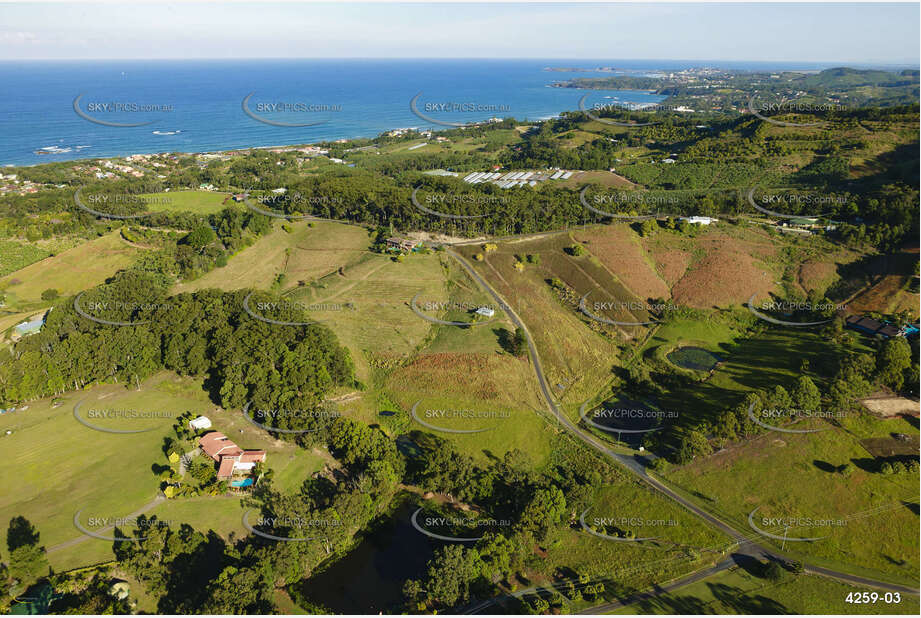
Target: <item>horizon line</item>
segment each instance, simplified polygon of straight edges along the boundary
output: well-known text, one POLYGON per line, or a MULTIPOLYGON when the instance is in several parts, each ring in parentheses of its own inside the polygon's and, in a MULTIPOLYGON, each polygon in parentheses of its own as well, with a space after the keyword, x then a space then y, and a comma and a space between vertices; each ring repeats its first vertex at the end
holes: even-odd
POLYGON ((599 61, 612 62, 625 61, 722 63, 797 64, 795 63, 837 65, 844 68, 849 64, 916 67, 921 68, 921 59, 912 61, 872 60, 776 60, 730 59, 668 58, 595 58, 582 57, 578 58, 522 56, 515 57, 507 56, 502 57, 486 56, 437 56, 425 57, 403 56, 277 56, 251 57, 188 57, 125 57, 116 59, 108 57, 77 58, 67 57, 0 59, 0 63, 35 62, 59 61, 64 62, 107 62, 144 61, 189 61, 193 60, 226 61, 297 60, 408 60, 422 61, 429 60, 483 60, 506 61, 510 60, 555 61, 599 61))

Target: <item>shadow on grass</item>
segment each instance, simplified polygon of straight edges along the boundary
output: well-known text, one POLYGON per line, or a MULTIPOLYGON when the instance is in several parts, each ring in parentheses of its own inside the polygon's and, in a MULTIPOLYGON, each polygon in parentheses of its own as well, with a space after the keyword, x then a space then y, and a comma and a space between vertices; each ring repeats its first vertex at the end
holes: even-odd
POLYGON ((750 595, 738 588, 722 584, 707 584, 714 598, 728 608, 739 614, 763 615, 767 614, 772 615, 793 613, 783 605, 772 599, 759 595, 750 595))
POLYGON ((814 460, 813 465, 818 469, 824 472, 829 473, 838 474, 843 473, 846 469, 848 464, 844 464, 837 466, 825 461, 819 460, 814 460))
POLYGON ((837 468, 833 465, 827 462, 819 460, 814 460, 813 465, 818 469, 824 472, 829 473, 834 473, 837 468))
POLYGON ((675 614, 697 614, 730 613, 756 615, 771 615, 796 613, 777 601, 761 595, 749 593, 742 589, 724 584, 708 583, 707 587, 714 600, 708 601, 697 596, 671 594, 650 598, 646 598, 632 605, 636 613, 675 614))

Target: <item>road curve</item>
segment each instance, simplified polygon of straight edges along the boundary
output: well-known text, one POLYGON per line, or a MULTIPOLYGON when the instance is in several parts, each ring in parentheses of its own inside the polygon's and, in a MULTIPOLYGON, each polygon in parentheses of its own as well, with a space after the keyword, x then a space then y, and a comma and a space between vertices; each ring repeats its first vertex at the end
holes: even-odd
MULTIPOLYGON (((720 519, 675 492, 661 482, 649 476, 644 465, 634 457, 618 454, 591 435, 584 432, 571 422, 557 405, 546 381, 536 346, 530 333, 524 323, 512 308, 490 284, 476 272, 467 260, 450 248, 445 252, 456 260, 473 279, 486 290, 505 311, 515 326, 521 329, 525 337, 539 385, 549 410, 563 427, 573 435, 599 452, 618 462, 656 490, 684 507, 697 516, 739 542, 738 553, 745 553, 757 557, 770 557, 782 560, 788 560, 783 554, 759 544, 720 519)), ((918 595, 919 589, 806 564, 803 569, 809 573, 830 577, 857 586, 867 586, 879 589, 918 595)))
MULTIPOLYGON (((73 539, 52 546, 47 549, 45 553, 50 553, 62 550, 76 545, 85 542, 91 538, 85 534, 73 539)), ((165 500, 164 495, 158 495, 153 500, 127 516, 123 519, 128 519, 135 518, 153 509, 165 500)), ((115 525, 111 525, 99 529, 99 533, 114 529, 115 525)))

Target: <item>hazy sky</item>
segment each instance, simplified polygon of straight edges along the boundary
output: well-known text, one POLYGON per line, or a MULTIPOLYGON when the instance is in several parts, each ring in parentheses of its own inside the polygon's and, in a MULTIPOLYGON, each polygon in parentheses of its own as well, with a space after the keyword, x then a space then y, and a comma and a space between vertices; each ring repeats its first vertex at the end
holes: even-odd
POLYGON ((0 1, 0 59, 260 58, 269 57, 329 58, 350 57, 636 59, 732 60, 919 64, 919 4, 845 3, 785 4, 562 4, 558 3, 502 4, 279 3, 249 2, 142 3, 130 0, 114 3, 8 3, 0 1))

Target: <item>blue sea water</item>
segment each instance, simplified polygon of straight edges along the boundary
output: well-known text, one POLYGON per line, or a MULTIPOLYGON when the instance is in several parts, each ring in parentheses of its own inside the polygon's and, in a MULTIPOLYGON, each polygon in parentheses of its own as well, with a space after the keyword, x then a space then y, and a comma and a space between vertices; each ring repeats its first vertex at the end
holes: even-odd
MULTIPOLYGON (((543 68, 615 66, 630 71, 672 70, 716 64, 678 61, 547 60, 447 60, 348 59, 344 60, 42 61, 0 63, 0 80, 6 93, 0 106, 0 165, 26 165, 63 160, 159 152, 201 152, 249 147, 310 143, 341 138, 370 137, 397 127, 447 128, 418 117, 410 110, 410 101, 421 92, 416 108, 427 116, 452 124, 512 116, 535 121, 577 108, 582 91, 548 87, 551 83, 582 76, 597 77, 606 73, 550 72, 543 68), (241 102, 252 92, 248 107, 255 115, 271 121, 314 126, 273 126, 246 115, 241 102), (150 123, 132 127, 101 125, 82 118, 74 109, 74 101, 79 95, 78 109, 93 119, 116 124, 150 123), (447 112, 439 104, 462 107, 447 112), (286 106, 281 112, 269 105, 273 103, 286 106), (56 154, 35 154, 41 148, 56 154), (325 111, 316 111, 313 106, 325 106, 325 111)), ((645 104, 659 102, 663 97, 636 91, 592 91, 586 105, 609 102, 645 104)), ((740 67, 722 63, 725 68, 759 68, 750 63, 740 67)), ((824 68, 798 64, 797 68, 824 68)))

